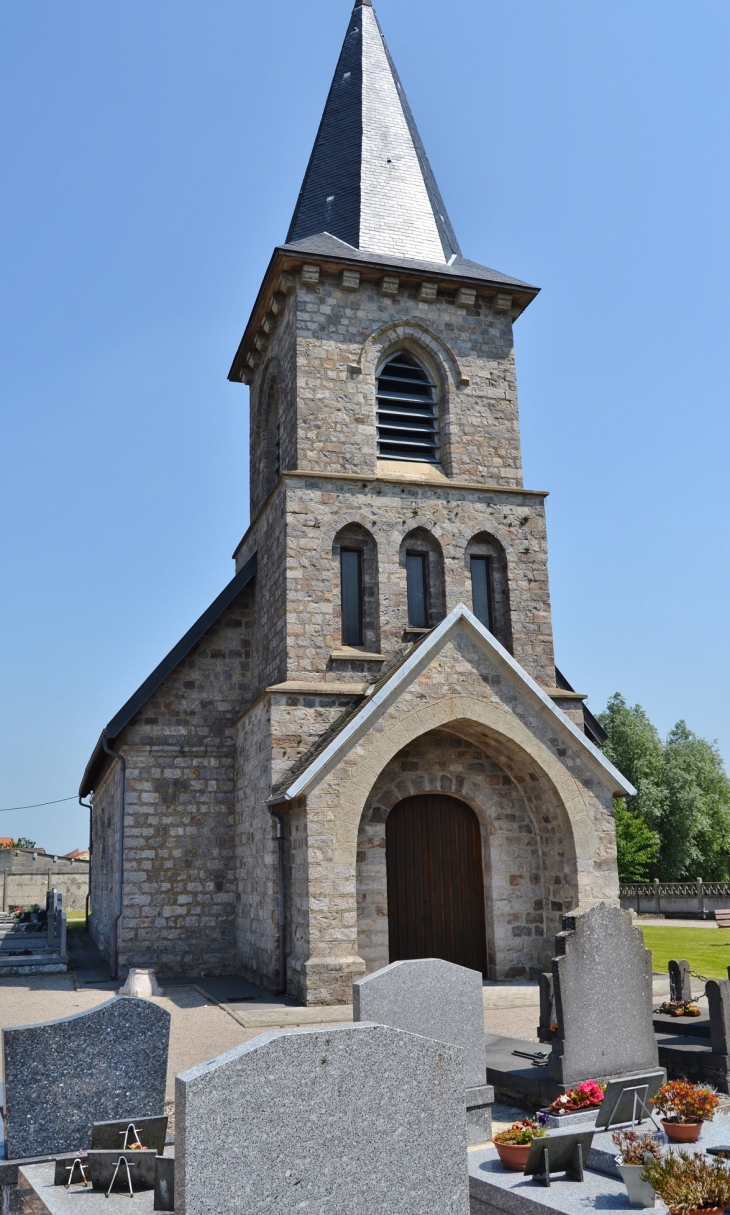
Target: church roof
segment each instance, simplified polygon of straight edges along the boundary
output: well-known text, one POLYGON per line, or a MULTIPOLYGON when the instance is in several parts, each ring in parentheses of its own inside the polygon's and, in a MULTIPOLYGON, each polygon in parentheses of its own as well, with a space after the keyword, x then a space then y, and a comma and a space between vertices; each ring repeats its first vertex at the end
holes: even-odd
POLYGON ((554 719, 556 726, 563 736, 572 736, 572 746, 592 758, 615 797, 632 796, 636 791, 633 786, 562 710, 557 707, 549 696, 462 602, 435 628, 392 666, 386 669, 369 697, 353 707, 325 733, 315 746, 296 763, 287 775, 274 789, 270 802, 274 804, 289 801, 306 793, 343 758, 414 679, 425 669, 431 658, 457 628, 465 626, 474 632, 482 645, 517 675, 528 698, 539 701, 554 719))
POLYGON ((79 797, 84 797, 93 791, 102 766, 108 761, 103 745, 104 737, 110 746, 172 672, 184 659, 240 593, 253 581, 257 571, 257 554, 254 554, 201 616, 111 720, 103 730, 85 770, 79 790, 79 797))
POLYGON ((351 18, 287 238, 287 243, 299 241, 326 232, 355 248, 385 255, 443 265, 461 252, 405 94, 370 0, 358 0, 351 18))

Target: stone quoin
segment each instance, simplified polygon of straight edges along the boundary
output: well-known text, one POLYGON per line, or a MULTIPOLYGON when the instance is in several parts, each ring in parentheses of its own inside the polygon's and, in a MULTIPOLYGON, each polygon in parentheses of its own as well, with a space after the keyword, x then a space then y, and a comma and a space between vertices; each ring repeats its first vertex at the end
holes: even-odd
POLYGON ((547 970, 563 914, 602 901, 618 905, 613 799, 633 789, 600 752, 601 728, 555 665, 548 580, 545 493, 523 485, 512 325, 537 296, 537 288, 463 257, 373 8, 364 2, 354 9, 287 240, 274 251, 228 377, 250 389, 250 524, 234 554, 236 575, 203 616, 107 725, 86 767, 80 793, 92 796, 91 933, 117 970, 154 967, 158 974, 239 974, 271 991, 284 990, 308 1004, 351 1001, 353 980, 396 961, 433 956, 502 980, 547 970))

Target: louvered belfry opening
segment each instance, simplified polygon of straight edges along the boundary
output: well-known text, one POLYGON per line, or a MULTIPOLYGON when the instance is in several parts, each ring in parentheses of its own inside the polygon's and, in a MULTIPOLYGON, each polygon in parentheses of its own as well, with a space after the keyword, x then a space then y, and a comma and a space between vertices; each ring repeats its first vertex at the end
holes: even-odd
POLYGON ((425 370, 413 355, 406 351, 399 351, 385 362, 377 377, 378 455, 386 459, 433 462, 439 462, 439 444, 436 387, 425 370))

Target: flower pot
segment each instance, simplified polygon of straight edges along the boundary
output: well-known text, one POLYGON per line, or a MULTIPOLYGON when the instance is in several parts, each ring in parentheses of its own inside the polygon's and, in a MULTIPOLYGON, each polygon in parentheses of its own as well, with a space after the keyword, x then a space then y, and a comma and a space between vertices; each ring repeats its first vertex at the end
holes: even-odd
POLYGON ((722 1215, 726 1208, 724 1207, 712 1207, 708 1208, 698 1208, 689 1210, 683 1213, 683 1215, 722 1215))
POLYGON ((644 1170, 644 1165, 630 1165, 618 1164, 619 1172, 626 1187, 630 1207, 640 1208, 655 1207, 656 1192, 650 1184, 641 1180, 641 1175, 644 1170))
POLYGON ((531 1144, 516 1144, 494 1143, 500 1159, 504 1167, 510 1170, 524 1172, 531 1144))
POLYGON ((697 1142, 700 1137, 702 1126, 702 1122, 686 1123, 678 1123, 662 1119, 662 1124, 666 1134, 670 1142, 681 1143, 690 1143, 697 1142))

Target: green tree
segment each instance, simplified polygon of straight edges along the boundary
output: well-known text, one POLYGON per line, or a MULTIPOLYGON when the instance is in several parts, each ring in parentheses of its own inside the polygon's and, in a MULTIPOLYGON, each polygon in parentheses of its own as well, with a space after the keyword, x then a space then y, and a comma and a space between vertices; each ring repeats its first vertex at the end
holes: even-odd
POLYGON ((611 697, 599 720, 609 736, 603 751, 637 789, 636 796, 616 801, 617 847, 621 880, 630 880, 629 871, 638 875, 633 880, 655 877, 665 880, 695 879, 718 880, 727 879, 727 856, 730 852, 730 784, 717 745, 698 737, 680 720, 664 742, 640 705, 630 707, 619 693, 611 697), (658 841, 658 848, 651 854, 652 834, 658 841))
POLYGON ((694 878, 699 876, 706 880, 727 880, 727 856, 730 851, 730 784, 717 745, 699 737, 690 730, 684 721, 680 721, 670 732, 664 749, 666 801, 662 839, 662 868, 677 878, 694 878))
POLYGON ((622 695, 616 693, 609 699, 606 710, 597 717, 609 736, 604 748, 605 755, 637 789, 637 795, 626 799, 626 809, 634 815, 642 818, 651 829, 658 831, 664 819, 666 796, 664 784, 664 749, 660 735, 640 705, 629 707, 622 695))
POLYGON ((36 842, 24 837, 20 837, 16 840, 12 840, 8 843, 0 844, 1 848, 36 848, 36 842))
POLYGON ((628 811, 617 801, 615 815, 618 871, 620 882, 639 882, 647 879, 660 851, 660 840, 658 834, 650 829, 641 817, 628 811))

